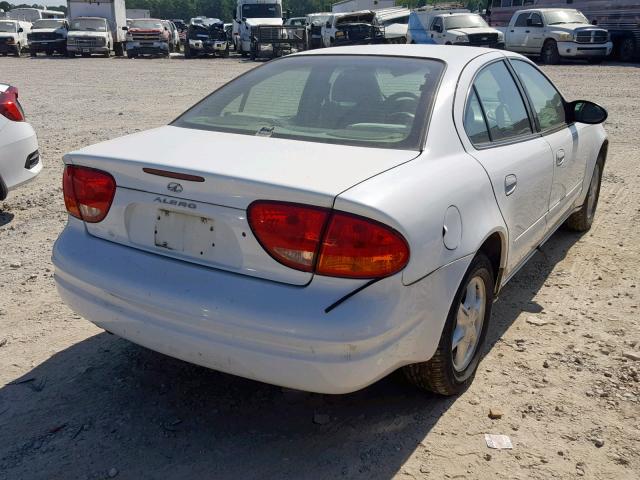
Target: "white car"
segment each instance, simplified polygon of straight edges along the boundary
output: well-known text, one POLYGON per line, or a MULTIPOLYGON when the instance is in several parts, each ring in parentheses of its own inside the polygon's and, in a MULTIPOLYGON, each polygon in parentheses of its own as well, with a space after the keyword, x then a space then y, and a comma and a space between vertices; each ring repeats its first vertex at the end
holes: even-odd
POLYGON ((169 125, 94 145, 65 155, 64 194, 70 220, 53 248, 58 293, 73 310, 108 331, 159 352, 214 369, 286 387, 324 393, 341 393, 359 390, 402 366, 417 386, 452 395, 469 385, 479 362, 495 295, 546 239, 563 223, 580 232, 591 228, 607 151, 604 109, 586 100, 568 103, 533 63, 517 53, 467 47, 424 45, 378 45, 316 50, 286 57, 250 71, 205 98, 169 125))
POLYGON ((35 131, 29 123, 25 122, 24 112, 18 100, 18 90, 14 87, 0 83, 0 200, 4 200, 10 191, 36 177, 43 167, 38 149, 38 143, 35 131))
POLYGON ((28 35, 31 30, 31 23, 17 20, 0 20, 0 54, 4 55, 11 54, 18 56, 22 56, 23 50, 28 46, 28 35))

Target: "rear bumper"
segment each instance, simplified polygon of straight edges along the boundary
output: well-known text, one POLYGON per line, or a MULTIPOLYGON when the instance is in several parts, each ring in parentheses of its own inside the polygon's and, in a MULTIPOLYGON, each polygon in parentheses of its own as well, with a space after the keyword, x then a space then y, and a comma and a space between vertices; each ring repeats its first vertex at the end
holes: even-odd
POLYGON ((25 122, 8 122, 1 131, 0 140, 0 177, 5 188, 2 188, 5 194, 23 184, 33 179, 39 174, 42 169, 42 163, 41 159, 36 163, 27 168, 27 161, 30 155, 38 151, 38 143, 36 135, 31 125, 25 122))
POLYGON ((323 393, 345 393, 363 388, 403 365, 429 359, 435 351, 453 295, 471 259, 466 257, 438 270, 414 285, 402 286, 401 273, 371 285, 326 314, 326 308, 361 284, 350 280, 339 280, 316 276, 308 287, 297 287, 219 271, 157 256, 90 236, 81 221, 71 220, 54 246, 53 257, 57 287, 62 299, 76 312, 108 331, 153 350, 202 366, 256 380, 292 388, 323 393))
POLYGON ((612 42, 609 42, 601 44, 584 44, 572 42, 558 42, 558 51, 561 57, 584 58, 605 57, 611 54, 613 47, 612 42))

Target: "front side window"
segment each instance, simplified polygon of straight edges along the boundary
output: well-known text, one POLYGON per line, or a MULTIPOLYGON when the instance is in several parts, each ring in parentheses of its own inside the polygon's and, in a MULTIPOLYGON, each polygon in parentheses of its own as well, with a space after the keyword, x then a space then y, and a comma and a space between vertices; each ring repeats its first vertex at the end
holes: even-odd
POLYGON ((474 85, 480 102, 484 111, 489 129, 490 141, 502 141, 532 133, 531 125, 522 96, 504 62, 500 61, 486 67, 477 75, 474 85))
POLYGON ((538 71, 535 67, 528 63, 520 60, 513 60, 512 64, 523 85, 532 104, 540 125, 541 131, 557 128, 565 125, 565 111, 564 102, 560 94, 546 77, 538 71))
POLYGON ((442 29, 442 20, 440 17, 436 17, 438 18, 435 18, 432 24, 431 30, 436 31, 441 31, 442 29))
POLYGON ((532 13, 530 18, 531 20, 531 26, 536 27, 542 27, 543 23, 542 18, 540 14, 533 12, 535 13, 532 13))
POLYGON ((294 57, 267 64, 248 73, 215 92, 176 120, 172 125, 180 127, 319 142, 385 148, 420 150, 422 135, 430 114, 430 108, 444 65, 436 60, 393 57, 323 55, 294 57))

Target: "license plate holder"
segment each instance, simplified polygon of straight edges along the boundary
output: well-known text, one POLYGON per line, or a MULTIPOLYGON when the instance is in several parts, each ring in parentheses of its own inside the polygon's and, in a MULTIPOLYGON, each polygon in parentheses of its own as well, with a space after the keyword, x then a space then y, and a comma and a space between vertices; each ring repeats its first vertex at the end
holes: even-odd
POLYGON ((161 209, 157 211, 154 234, 154 241, 156 247, 168 250, 195 258, 211 258, 215 245, 215 236, 214 221, 210 218, 186 214, 169 210, 161 209))

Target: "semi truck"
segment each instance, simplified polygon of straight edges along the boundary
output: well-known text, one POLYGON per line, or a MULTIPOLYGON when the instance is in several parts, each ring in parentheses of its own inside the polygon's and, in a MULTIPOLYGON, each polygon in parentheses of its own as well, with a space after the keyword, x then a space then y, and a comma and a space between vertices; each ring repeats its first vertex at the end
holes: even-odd
POLYGON ((622 61, 640 60, 640 0, 488 0, 487 18, 491 26, 507 26, 514 13, 518 10, 528 8, 569 8, 576 9, 582 12, 590 23, 607 30, 613 45, 613 56, 622 61))
POLYGON ((124 56, 127 28, 125 0, 68 0, 67 6, 68 10, 68 16, 71 26, 67 39, 67 51, 70 56, 77 54, 90 55, 94 53, 99 53, 109 57, 113 49, 116 56, 124 56))

